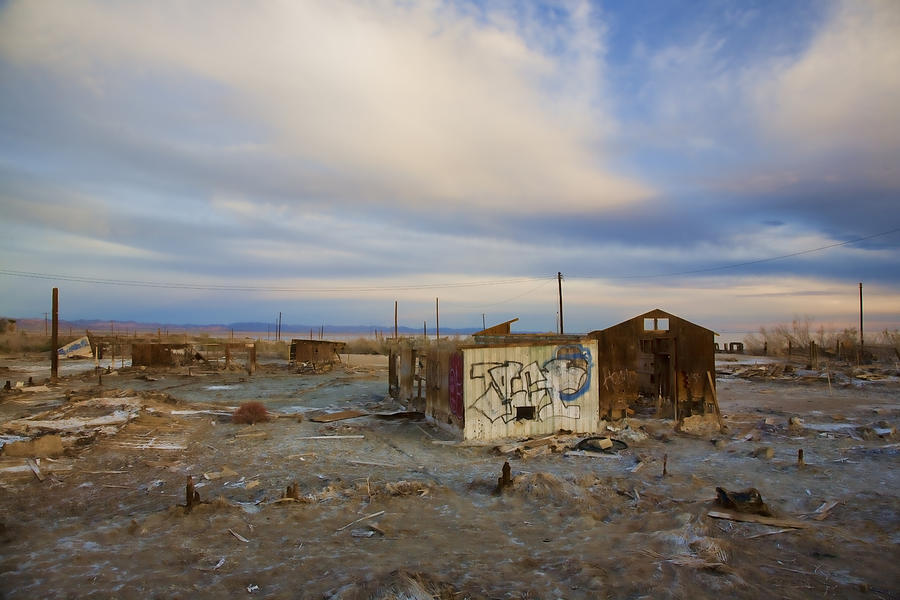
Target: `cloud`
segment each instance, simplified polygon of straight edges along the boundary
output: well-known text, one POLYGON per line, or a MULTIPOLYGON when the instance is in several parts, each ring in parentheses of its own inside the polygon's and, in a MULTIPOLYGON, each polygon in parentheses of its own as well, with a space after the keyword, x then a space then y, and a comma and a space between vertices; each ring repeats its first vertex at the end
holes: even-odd
POLYGON ((808 155, 865 153, 868 161, 874 156, 889 156, 896 168, 896 152, 900 147, 900 45, 896 42, 900 27, 900 4, 892 0, 845 0, 836 4, 831 17, 804 53, 792 60, 783 60, 773 67, 769 80, 759 82, 754 98, 766 133, 775 141, 789 145, 789 150, 802 152, 808 155))
MULTIPOLYGON (((116 130, 116 118, 128 121, 131 106, 150 113, 134 90, 184 100, 185 79, 219 93, 192 107, 174 109, 176 117, 196 126, 196 109, 209 108, 245 125, 255 139, 237 140, 237 148, 264 149, 293 165, 297 172, 311 171, 319 175, 288 188, 308 202, 324 199, 352 204, 371 202, 409 206, 442 204, 472 210, 535 212, 545 210, 549 201, 558 212, 592 212, 645 199, 653 191, 640 181, 622 176, 597 161, 596 151, 613 120, 598 107, 602 89, 602 41, 589 22, 587 4, 574 7, 551 43, 538 44, 525 37, 531 30, 516 19, 478 18, 444 3, 269 2, 184 4, 178 2, 109 4, 87 0, 54 6, 23 2, 11 2, 1 14, 0 53, 16 64, 41 67, 68 81, 86 101, 111 107, 106 126, 116 130)), ((153 139, 153 130, 135 132, 153 139)))

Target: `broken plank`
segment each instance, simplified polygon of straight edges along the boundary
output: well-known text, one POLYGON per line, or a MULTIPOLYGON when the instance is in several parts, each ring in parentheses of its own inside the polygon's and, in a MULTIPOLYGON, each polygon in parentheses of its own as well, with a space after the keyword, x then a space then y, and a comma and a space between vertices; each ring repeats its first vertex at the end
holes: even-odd
POLYGON ((45 478, 42 474, 39 467, 33 459, 27 457, 26 462, 28 466, 36 478, 41 482, 43 482, 45 478))
POLYGON ((365 412, 356 410, 346 410, 332 413, 318 414, 309 418, 310 421, 320 423, 328 423, 336 421, 349 419, 369 415, 365 412))
POLYGON ((712 518, 723 519, 744 522, 749 522, 763 524, 777 527, 808 528, 811 524, 798 520, 764 516, 755 514, 743 513, 739 513, 731 511, 709 511, 706 515, 712 518))
POLYGON ((609 454, 600 452, 596 452, 580 450, 573 450, 564 452, 563 457, 576 456, 583 457, 602 458, 606 458, 621 459, 621 456, 617 454, 609 454))
POLYGON ((796 531, 796 529, 792 528, 783 528, 760 533, 748 536, 743 539, 753 539, 767 536, 796 531))
POLYGON ((544 437, 515 443, 500 445, 496 447, 498 452, 502 454, 507 454, 515 451, 521 448, 530 449, 544 445, 550 444, 557 436, 555 433, 544 437))
POLYGON ((235 532, 233 529, 229 528, 228 531, 230 533, 237 539, 245 543, 249 543, 250 540, 235 532))
POLYGON ((823 520, 828 517, 831 510, 841 502, 839 501, 830 501, 823 504, 818 508, 810 516, 815 520, 819 521, 823 520))
POLYGON ((375 466, 393 468, 408 468, 408 465, 402 465, 387 463, 370 461, 348 460, 347 462, 351 464, 361 465, 366 466, 375 466))
POLYGON ((376 517, 381 515, 386 512, 383 510, 375 513, 370 514, 355 520, 337 529, 336 531, 340 531, 344 530, 349 527, 364 520, 376 517))

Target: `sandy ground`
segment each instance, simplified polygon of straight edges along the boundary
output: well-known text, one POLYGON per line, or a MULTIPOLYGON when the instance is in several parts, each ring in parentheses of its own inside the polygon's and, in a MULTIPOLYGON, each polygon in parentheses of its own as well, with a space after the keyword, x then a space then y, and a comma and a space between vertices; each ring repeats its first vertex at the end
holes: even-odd
MULTIPOLYGON (((403 409, 386 396, 387 371, 383 357, 352 357, 329 374, 299 375, 280 365, 266 365, 253 377, 241 372, 181 373, 125 368, 99 378, 91 372, 74 372, 44 391, 13 391, 0 394, 0 417, 7 440, 17 439, 11 421, 45 413, 42 418, 97 418, 115 409, 133 420, 72 439, 63 456, 34 462, 44 479, 39 482, 24 458, 0 457, 0 595, 4 598, 497 598, 900 598, 900 483, 897 435, 874 432, 897 424, 900 413, 900 384, 895 376, 872 382, 831 374, 796 372, 788 376, 737 376, 746 364, 735 360, 719 363, 718 395, 729 431, 697 436, 674 433, 671 422, 645 418, 628 419, 629 449, 609 457, 566 456, 547 447, 533 456, 499 455, 493 447, 435 443, 453 436, 423 421, 366 416, 326 424, 309 421, 312 411, 354 409, 381 414, 403 409), (800 529, 710 518, 716 486, 738 491, 753 486, 780 517, 803 521, 800 529), (260 401, 280 417, 254 426, 230 423, 232 408, 248 400, 260 401), (204 503, 185 512, 185 481, 190 474, 204 503), (498 495, 494 490, 505 459, 511 464, 514 485, 498 495), (300 501, 280 501, 287 485, 298 485, 300 501), (803 419, 803 429, 787 428, 791 415, 803 419), (829 501, 838 503, 822 514, 814 511, 829 501), (797 466, 797 450, 804 449, 805 466, 797 466)), ((38 377, 35 360, 0 361, 0 380, 38 377)))

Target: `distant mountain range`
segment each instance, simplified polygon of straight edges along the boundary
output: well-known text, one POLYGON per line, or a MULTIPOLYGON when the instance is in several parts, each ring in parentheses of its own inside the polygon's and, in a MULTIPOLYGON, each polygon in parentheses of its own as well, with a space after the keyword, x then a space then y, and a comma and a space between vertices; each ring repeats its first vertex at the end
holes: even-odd
MULTIPOLYGON (((274 324, 263 322, 239 322, 224 324, 178 324, 166 323, 106 320, 59 320, 60 331, 65 333, 89 330, 98 334, 121 333, 125 334, 155 332, 159 330, 170 333, 179 332, 203 332, 213 334, 224 334, 233 332, 264 334, 269 331, 274 336, 274 324)), ((343 336, 357 334, 361 336, 371 335, 376 331, 388 337, 393 334, 393 326, 373 325, 333 325, 325 324, 323 333, 343 336)), ((323 325, 293 324, 282 323, 282 338, 306 336, 311 332, 317 337, 323 325)), ((43 334, 45 327, 49 328, 49 321, 41 318, 16 318, 16 330, 43 334)), ((469 335, 480 330, 480 328, 447 328, 441 327, 441 335, 469 335)), ((405 336, 421 334, 423 329, 400 326, 397 331, 405 336)), ((435 335, 433 326, 428 329, 428 335, 435 335)))

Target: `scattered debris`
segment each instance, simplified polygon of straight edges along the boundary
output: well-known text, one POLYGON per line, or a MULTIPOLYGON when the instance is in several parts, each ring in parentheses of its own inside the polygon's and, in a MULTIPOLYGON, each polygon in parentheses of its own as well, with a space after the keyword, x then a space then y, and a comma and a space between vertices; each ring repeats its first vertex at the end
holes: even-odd
POLYGON ((750 454, 750 456, 766 460, 771 460, 774 456, 774 449, 770 446, 762 446, 753 450, 750 454))
POLYGON ((601 436, 592 436, 582 440, 575 445, 575 449, 590 452, 600 452, 608 454, 615 454, 627 449, 629 445, 619 440, 601 436))
POLYGON ((730 491, 720 487, 716 487, 716 503, 725 508, 733 510, 741 513, 756 514, 766 516, 773 516, 769 508, 762 499, 760 493, 754 488, 749 488, 743 491, 738 492, 730 491))
POLYGON ((681 419, 675 427, 676 431, 684 434, 696 436, 705 436, 717 434, 721 432, 721 427, 718 419, 716 415, 712 413, 703 415, 694 415, 681 419))
POLYGON ((344 410, 339 412, 318 414, 309 417, 310 422, 325 423, 355 418, 362 416, 366 416, 370 413, 356 410, 344 410))
MULTIPOLYGON (((249 543, 250 540, 239 534, 232 529, 230 527, 227 531, 240 541, 245 543, 249 543)), ((249 589, 248 587, 248 591, 250 591, 249 589)))

